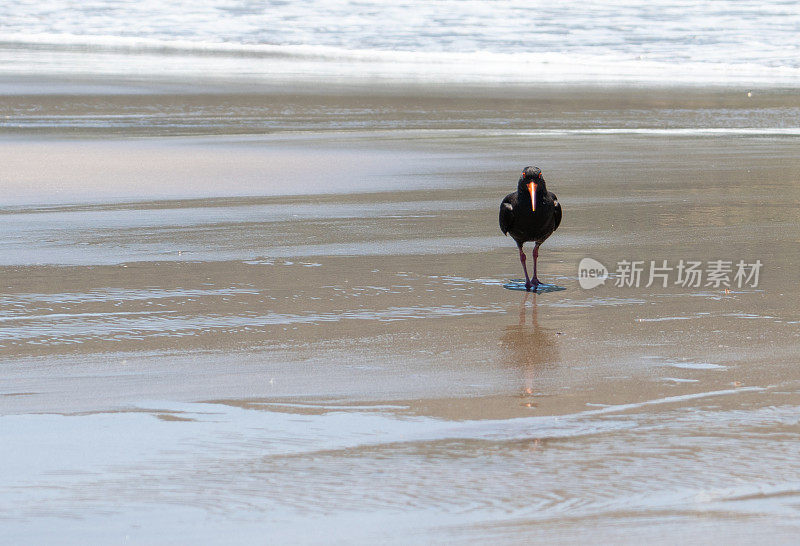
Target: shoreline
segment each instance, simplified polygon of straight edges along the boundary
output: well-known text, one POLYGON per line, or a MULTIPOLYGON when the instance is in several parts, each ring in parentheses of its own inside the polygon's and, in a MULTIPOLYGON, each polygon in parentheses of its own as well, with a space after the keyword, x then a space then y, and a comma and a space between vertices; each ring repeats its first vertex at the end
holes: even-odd
POLYGON ((749 91, 782 94, 795 94, 800 87, 800 83, 760 82, 756 81, 721 82, 611 81, 492 81, 480 82, 393 80, 383 80, 379 78, 354 78, 342 79, 310 76, 274 77, 262 80, 253 80, 240 76, 157 74, 128 75, 94 73, 52 74, 20 72, 0 72, 0 96, 14 95, 85 94, 93 92, 124 95, 151 94, 212 95, 216 94, 341 96, 358 95, 385 97, 423 97, 495 99, 503 97, 510 99, 523 99, 546 95, 558 97, 566 93, 582 93, 588 91, 595 97, 623 93, 667 93, 671 95, 675 92, 722 95, 745 93, 749 91))
POLYGON ((0 75, 0 138, 62 138, 69 139, 227 136, 273 138, 350 137, 367 134, 392 138, 426 131, 447 136, 535 134, 547 135, 627 132, 647 134, 735 132, 796 134, 800 124, 800 94, 791 89, 644 87, 562 86, 534 85, 514 90, 506 86, 470 87, 442 85, 384 87, 372 84, 351 86, 275 84, 251 87, 238 83, 220 87, 174 83, 166 88, 150 83, 132 90, 119 78, 84 80, 34 78, 24 84, 0 75))

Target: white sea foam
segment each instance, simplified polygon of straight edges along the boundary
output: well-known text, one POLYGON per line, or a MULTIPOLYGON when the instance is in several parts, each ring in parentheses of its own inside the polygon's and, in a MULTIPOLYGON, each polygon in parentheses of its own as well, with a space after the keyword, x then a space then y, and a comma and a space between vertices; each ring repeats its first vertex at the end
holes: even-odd
POLYGON ((4 71, 46 73, 75 72, 111 74, 200 75, 257 79, 292 78, 354 78, 449 82, 616 82, 727 83, 794 85, 800 82, 800 45, 796 39, 800 13, 794 4, 726 1, 709 2, 666 0, 644 4, 631 1, 564 3, 515 0, 503 3, 448 0, 437 2, 324 1, 316 2, 268 2, 256 5, 241 1, 201 0, 190 4, 101 0, 79 7, 55 1, 0 5, 0 61, 4 71))

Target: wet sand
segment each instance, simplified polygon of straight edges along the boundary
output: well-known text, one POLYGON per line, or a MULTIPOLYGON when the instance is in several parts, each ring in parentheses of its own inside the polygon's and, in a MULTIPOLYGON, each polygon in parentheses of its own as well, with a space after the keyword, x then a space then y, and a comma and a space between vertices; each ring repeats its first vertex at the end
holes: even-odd
POLYGON ((3 99, 18 124, 6 123, 0 154, 0 179, 7 191, 0 214, 0 435, 0 510, 6 541, 228 542, 238 540, 429 543, 450 541, 553 542, 790 541, 799 531, 800 341, 798 302, 800 159, 797 155, 797 98, 779 90, 759 104, 743 93, 696 90, 622 93, 576 90, 560 98, 548 90, 499 105, 488 90, 457 100, 415 95, 384 97, 385 108, 358 115, 353 95, 301 98, 315 119, 300 123, 295 104, 278 95, 192 95, 183 114, 165 119, 162 95, 48 95, 36 128, 18 106, 31 97, 17 92, 3 99), (527 164, 539 165, 564 208, 564 224, 540 251, 540 277, 566 290, 539 295, 505 290, 501 284, 522 275, 514 246, 497 228, 497 205, 527 164), (613 271, 621 260, 762 260, 758 287, 615 287, 615 277, 589 291, 578 284, 578 262, 592 256, 613 271), (96 114, 104 107, 125 120, 116 130, 96 114), (252 123, 237 125, 235 113, 256 102, 252 123), (215 112, 227 103, 231 118, 215 124, 215 112), (266 104, 281 123, 266 131, 266 104), (82 101, 84 105, 63 118, 53 112, 82 101), (193 118, 190 130, 174 120, 193 118))

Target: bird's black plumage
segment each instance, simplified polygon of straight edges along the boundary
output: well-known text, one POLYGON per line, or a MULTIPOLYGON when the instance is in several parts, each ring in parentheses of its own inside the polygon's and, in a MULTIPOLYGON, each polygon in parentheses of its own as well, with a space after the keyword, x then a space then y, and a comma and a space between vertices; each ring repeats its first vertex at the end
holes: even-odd
POLYGON ((526 287, 539 283, 536 273, 536 261, 538 257, 538 246, 542 243, 559 227, 562 216, 562 210, 555 194, 547 190, 545 181, 539 168, 530 166, 525 168, 518 182, 517 191, 509 194, 504 198, 500 206, 499 221, 501 231, 515 240, 520 252, 520 256, 526 276, 526 287), (534 268, 533 283, 528 279, 525 256, 521 248, 525 242, 534 242, 534 268), (535 188, 534 195, 530 191, 535 188))
POLYGON ((501 230, 504 234, 509 235, 520 244, 531 241, 541 243, 545 241, 559 226, 562 214, 561 207, 555 194, 547 190, 545 181, 539 169, 535 167, 526 167, 518 182, 518 191, 508 194, 501 203, 499 220, 501 230), (536 184, 536 207, 533 211, 530 194, 527 184, 530 180, 536 184))

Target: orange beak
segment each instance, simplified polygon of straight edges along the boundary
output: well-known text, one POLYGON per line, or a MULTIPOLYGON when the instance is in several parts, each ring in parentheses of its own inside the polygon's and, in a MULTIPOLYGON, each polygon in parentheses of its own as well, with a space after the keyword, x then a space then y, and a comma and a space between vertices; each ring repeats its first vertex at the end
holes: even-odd
POLYGON ((537 185, 537 184, 533 182, 529 182, 527 185, 529 192, 531 196, 532 206, 532 211, 535 212, 536 208, 536 203, 535 196, 537 185))

